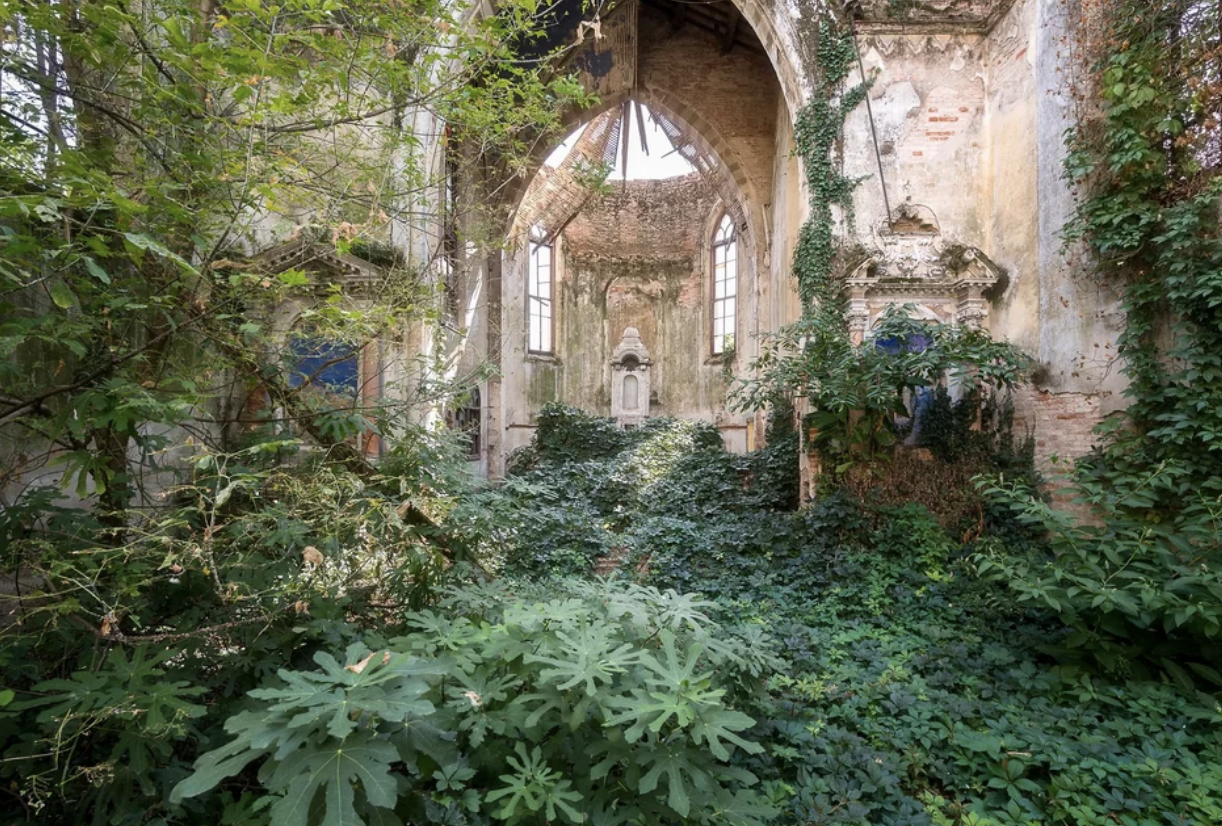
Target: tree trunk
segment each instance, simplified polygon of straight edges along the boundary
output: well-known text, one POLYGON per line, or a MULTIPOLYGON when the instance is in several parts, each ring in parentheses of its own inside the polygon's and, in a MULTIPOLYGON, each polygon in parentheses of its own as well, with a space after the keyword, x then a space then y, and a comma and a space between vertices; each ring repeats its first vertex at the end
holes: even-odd
POLYGON ((97 520, 107 528, 113 545, 121 545, 124 540, 124 530, 128 523, 128 511, 133 497, 130 468, 128 462, 128 451, 131 439, 129 434, 109 427, 95 428, 92 434, 95 453, 102 467, 92 474, 97 488, 103 490, 98 496, 95 512, 97 520))

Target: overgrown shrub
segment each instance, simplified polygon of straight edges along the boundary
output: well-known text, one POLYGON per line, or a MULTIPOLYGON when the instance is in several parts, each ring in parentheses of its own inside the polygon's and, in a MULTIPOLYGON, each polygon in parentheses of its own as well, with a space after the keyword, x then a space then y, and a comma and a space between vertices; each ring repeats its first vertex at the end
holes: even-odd
POLYGON ((1073 668, 1054 669, 1032 654, 1049 629, 980 611, 937 617, 919 602, 895 615, 881 615, 876 621, 843 620, 822 628, 796 627, 782 637, 791 658, 788 670, 773 681, 782 709, 765 733, 777 761, 774 778, 783 788, 783 822, 809 824, 886 824, 890 826, 1018 826, 1027 824, 1214 823, 1222 816, 1222 757, 1216 742, 1222 722, 1214 699, 1158 683, 1130 679, 1117 684, 1073 668))
MULTIPOLYGON (((446 520, 446 529, 471 548, 472 555, 479 557, 490 570, 509 575, 533 577, 587 575, 593 572, 595 565, 617 545, 616 535, 609 530, 599 509, 584 497, 574 496, 574 488, 530 473, 526 476, 511 476, 497 487, 475 491, 461 498, 446 520)), ((570 485, 576 472, 567 478, 570 485)))
POLYGON ((975 441, 965 436, 956 442, 951 438, 967 432, 967 425, 981 416, 981 403, 1017 385, 1024 377, 1031 359, 1008 342, 995 341, 984 331, 945 324, 930 324, 908 317, 906 307, 889 308, 874 330, 874 339, 855 345, 848 340, 844 317, 822 314, 804 318, 764 340, 760 357, 753 364, 754 375, 742 381, 735 390, 735 404, 747 411, 774 399, 807 399, 810 411, 806 417, 810 448, 819 454, 826 474, 835 479, 854 467, 885 459, 894 445, 909 434, 897 421, 911 416, 906 398, 923 389, 937 388, 949 380, 958 384, 966 401, 955 406, 947 395, 935 403, 934 431, 930 436, 931 445, 946 459, 975 441), (875 341, 891 341, 892 347, 877 347, 875 341))
MULTIPOLYGON (((769 695, 734 702, 758 722, 751 735, 767 749, 736 763, 762 779, 758 789, 786 824, 888 824, 912 826, 1016 826, 1020 824, 1209 823, 1222 809, 1216 788, 1222 775, 1217 699, 1183 683, 1152 681, 1153 671, 1129 667, 1102 674, 1086 659, 1073 666, 1047 656, 1074 643, 1077 630, 1037 600, 1022 600, 976 568, 979 559, 1005 545, 1009 559, 1049 560, 1045 525, 1020 518, 1007 504, 976 494, 981 505, 969 537, 946 531, 935 513, 917 504, 882 505, 874 490, 863 503, 842 489, 797 511, 771 511, 770 499, 753 490, 755 457, 737 458, 716 449, 693 449, 686 425, 658 421, 652 435, 629 434, 622 446, 602 460, 542 462, 509 483, 565 491, 568 507, 591 507, 616 542, 631 550, 625 572, 662 587, 715 597, 727 622, 761 629, 776 640, 782 662, 769 674, 769 695), (639 491, 624 487, 633 462, 645 469, 639 491)), ((958 468, 931 457, 920 464, 958 468)))
POLYGON ((789 414, 774 415, 767 447, 745 457, 727 453, 718 429, 709 423, 657 418, 632 431, 617 430, 610 421, 564 405, 548 405, 541 414, 539 430, 504 484, 462 498, 446 522, 447 530, 476 544, 475 556, 496 560, 500 570, 510 574, 536 576, 590 573, 599 561, 613 553, 639 561, 651 554, 646 537, 682 522, 699 523, 742 515, 764 522, 764 513, 797 506, 797 442, 789 414))
POLYGON ((1222 688, 1222 547, 1222 500, 1204 491, 1186 498, 1172 517, 1159 520, 1141 509, 1156 504, 1159 469, 1152 470, 1144 494, 1140 486, 1121 495, 1112 485, 1077 476, 1079 499, 1092 518, 1085 522, 1043 501, 1022 483, 996 482, 987 489, 992 500, 1011 509, 1018 521, 1036 526, 1046 535, 1047 553, 1012 553, 1001 547, 979 557, 979 571, 1007 584, 1023 602, 1055 611, 1075 631, 1063 641, 1061 656, 1089 657, 1120 673, 1165 670, 1186 687, 1201 679, 1214 689, 1222 688))
MULTIPOLYGON (((20 804, 1 807, 0 823, 20 822, 135 824, 171 819, 164 793, 245 697, 277 669, 301 666, 320 648, 342 650, 361 627, 386 627, 391 615, 434 602, 435 590, 478 562, 442 535, 433 518, 451 507, 445 480, 459 477, 444 461, 453 452, 438 444, 427 472, 404 465, 400 477, 360 475, 322 459, 301 456, 297 466, 283 460, 298 444, 273 440, 231 454, 200 453, 186 482, 168 490, 159 508, 126 525, 122 542, 78 510, 55 504, 55 491, 34 491, 0 517, 0 558, 7 580, 21 585, 0 600, 0 673, 14 700, 0 711, 0 778, 20 804)), ((194 822, 240 822, 223 810, 246 811, 239 797, 211 797, 194 822)))
POLYGON ((519 455, 517 469, 525 469, 540 461, 567 462, 609 458, 625 448, 632 438, 632 432, 619 428, 612 419, 592 416, 577 408, 557 403, 548 403, 537 414, 537 430, 530 446, 519 455))
POLYGON ((391 822, 636 823, 760 824, 774 813, 752 788, 758 780, 735 757, 760 753, 763 748, 743 735, 755 722, 735 707, 754 702, 776 661, 760 634, 723 628, 705 613, 711 603, 649 588, 604 581, 556 585, 545 593, 529 587, 486 586, 457 591, 434 610, 407 616, 408 636, 350 646, 343 664, 324 652, 314 655, 321 670, 280 670, 277 685, 251 692, 257 704, 226 722, 232 741, 202 756, 193 775, 176 786, 172 801, 192 799, 260 760, 259 783, 275 796, 268 799, 273 824, 304 824, 322 814, 321 823, 391 822))
POLYGON ((858 498, 883 507, 900 508, 908 504, 920 504, 936 515, 942 525, 965 542, 1012 520, 985 497, 974 482, 977 476, 1002 473, 1036 486, 1039 477, 1034 467, 1034 439, 1029 435, 1018 439, 1013 431, 1013 406, 1009 394, 988 393, 982 401, 980 389, 970 391, 955 401, 945 387, 937 387, 928 407, 921 411, 917 441, 921 449, 896 445, 886 457, 875 463, 854 465, 845 474, 841 483, 858 498))

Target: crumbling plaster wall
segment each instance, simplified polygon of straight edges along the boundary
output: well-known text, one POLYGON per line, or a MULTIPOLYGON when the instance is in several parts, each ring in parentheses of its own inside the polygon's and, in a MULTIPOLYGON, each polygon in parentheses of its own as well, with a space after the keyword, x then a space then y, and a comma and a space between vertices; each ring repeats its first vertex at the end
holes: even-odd
MULTIPOLYGON (((955 19, 939 20, 932 11, 917 24, 865 20, 859 27, 859 41, 867 73, 878 73, 870 94, 892 208, 907 200, 931 210, 946 241, 978 247, 1007 274, 992 299, 988 324, 994 335, 1016 342, 1043 363, 1040 386, 1019 400, 1019 413, 1027 424, 1057 431, 1057 438, 1044 438, 1041 453, 1050 452, 1063 434, 1075 448, 1089 442, 1090 425, 1119 400, 1120 376, 1108 357, 1121 321, 1113 297, 1066 264, 1059 235, 1074 201, 1060 174, 1069 107, 1060 89, 1058 42, 1063 35, 1059 0, 981 0, 955 19)), ((747 200, 754 245, 751 280, 739 287, 755 304, 740 347, 753 347, 754 332, 774 330, 796 318, 799 308, 790 268, 794 242, 807 213, 805 188, 792 145, 792 115, 810 92, 807 79, 818 70, 801 56, 813 25, 788 3, 734 0, 765 43, 766 55, 739 48, 723 55, 708 33, 673 28, 667 17, 639 8, 639 41, 632 56, 628 38, 617 36, 615 62, 598 83, 608 107, 630 95, 664 103, 669 112, 703 127, 701 135, 736 172, 736 181, 747 200)), ((605 353, 571 354, 563 368, 530 361, 520 353, 525 315, 520 295, 525 281, 523 256, 506 255, 500 337, 506 356, 503 362, 505 450, 530 439, 530 406, 516 394, 562 398, 606 410, 607 401, 570 382, 601 373, 605 353)), ((846 241, 869 245, 886 216, 866 109, 860 106, 848 119, 840 156, 845 174, 864 177, 841 231, 846 241)), ((604 265, 565 238, 557 242, 557 271, 563 279, 604 265)), ((563 326, 566 308, 557 308, 557 324, 563 326)), ((598 347, 607 348, 610 334, 603 332, 598 347)), ((655 270, 668 268, 658 256, 655 270)))
POLYGON ((799 318, 801 310, 796 281, 792 275, 792 259, 802 225, 807 215, 807 194, 800 164, 795 152, 793 129, 786 107, 781 103, 777 113, 778 126, 773 151, 773 187, 767 208, 770 225, 771 244, 763 263, 765 276, 759 279, 760 330, 775 331, 799 318))
MULTIPOLYGON (((975 34, 903 34, 886 32, 862 34, 859 44, 867 76, 877 73, 878 78, 869 92, 887 190, 893 212, 905 200, 928 208, 935 216, 944 236, 975 246, 983 246, 989 211, 982 189, 987 161, 985 121, 985 37, 975 34)), ((847 234, 859 237, 867 246, 886 215, 867 106, 860 106, 849 115, 844 128, 843 161, 845 175, 863 179, 854 194, 853 224, 846 227, 847 234)), ((856 71, 849 82, 860 81, 856 71)))
POLYGON ((995 334, 1002 335, 1031 353, 1038 352, 1040 323, 1038 308, 1040 292, 1038 174, 1033 167, 1040 151, 1036 128, 1038 86, 1035 73, 1038 0, 1019 0, 994 28, 985 44, 986 114, 988 161, 984 171, 984 194, 990 207, 981 247, 1007 273, 991 307, 991 325, 995 334))
MULTIPOLYGON (((708 246, 716 216, 715 197, 702 182, 630 182, 627 189, 583 208, 556 243, 555 261, 560 287, 555 308, 557 353, 554 359, 525 353, 525 303, 526 261, 521 241, 503 258, 500 323, 502 455, 530 441, 538 408, 552 398, 610 414, 608 362, 623 330, 609 328, 634 317, 650 350, 664 341, 652 385, 659 402, 653 413, 719 421, 731 448, 743 450, 753 443, 745 418, 724 412, 725 370, 721 362, 705 364, 712 353, 706 291, 708 246), (665 205, 650 205, 646 190, 701 187, 700 204, 669 214, 665 205), (602 294, 592 285, 602 280, 602 294)), ((763 27, 765 45, 774 56, 739 46, 725 52, 717 36, 692 26, 675 27, 666 16, 642 7, 635 55, 628 54, 621 31, 605 44, 611 61, 585 60, 579 65, 603 67, 596 83, 604 102, 593 113, 573 114, 570 127, 633 96, 690 129, 704 151, 711 151, 729 172, 749 220, 741 239, 736 370, 746 369, 760 328, 772 329, 771 318, 759 318, 756 307, 765 282, 781 274, 782 294, 793 291, 788 278, 789 251, 779 258, 769 249, 774 223, 769 210, 779 195, 797 210, 785 220, 795 238, 804 207, 797 195, 797 162, 786 154, 787 177, 780 184, 774 177, 778 144, 790 140, 789 106, 773 64, 788 65, 793 55, 771 24, 763 27)), ((517 215, 516 226, 529 226, 530 218, 517 215)), ((676 202, 671 193, 662 202, 676 202)))
MULTIPOLYGON (((1036 430, 1037 456, 1044 462, 1053 452, 1090 447, 1090 430, 1099 417, 1120 405, 1123 380, 1112 357, 1122 322, 1114 294, 1091 278, 1072 250, 1066 255, 1060 234, 1073 209, 1073 195, 1062 176, 1065 131, 1073 114, 1063 86, 1066 27, 1059 0, 1015 0, 985 28, 938 31, 935 23, 913 31, 886 25, 862 25, 859 43, 867 73, 878 73, 870 94, 883 169, 893 211, 905 200, 931 209, 946 241, 978 247, 1006 273, 991 302, 989 324, 992 333, 1020 346, 1039 361, 1038 386, 1024 390, 1017 402, 1020 424, 1036 430)), ((860 106, 847 120, 842 159, 846 174, 865 178, 854 195, 854 224, 844 227, 846 237, 869 246, 885 214, 866 108, 860 106)))

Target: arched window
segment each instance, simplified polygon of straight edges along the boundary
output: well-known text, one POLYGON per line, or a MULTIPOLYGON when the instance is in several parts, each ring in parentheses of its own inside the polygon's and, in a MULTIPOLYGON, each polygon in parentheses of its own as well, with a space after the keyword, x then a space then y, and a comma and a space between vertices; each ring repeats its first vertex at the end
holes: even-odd
POLYGON ((550 355, 553 351, 553 246, 533 232, 529 245, 528 282, 528 352, 550 355))
POLYGON ((737 245, 736 228, 729 214, 723 216, 714 237, 712 247, 712 354, 719 355, 735 348, 737 278, 737 245))
POLYGON ((467 443, 467 457, 473 459, 478 459, 481 451, 481 424, 482 412, 480 392, 478 388, 472 388, 463 405, 454 412, 452 426, 466 437, 467 443))

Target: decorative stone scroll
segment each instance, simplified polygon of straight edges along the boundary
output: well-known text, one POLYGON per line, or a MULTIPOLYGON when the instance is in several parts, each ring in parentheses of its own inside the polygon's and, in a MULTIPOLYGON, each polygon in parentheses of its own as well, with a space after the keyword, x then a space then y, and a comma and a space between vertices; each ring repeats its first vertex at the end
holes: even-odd
POLYGON ((849 328, 854 341, 861 342, 874 321, 890 306, 912 303, 919 307, 919 315, 947 323, 979 328, 986 325, 989 313, 989 302, 984 294, 1001 279, 1001 271, 979 249, 946 241, 929 211, 919 206, 906 204, 899 209, 900 217, 889 225, 884 224, 875 231, 875 248, 850 273, 845 283, 849 298, 849 328))
POLYGON ((612 404, 612 416, 622 428, 638 427, 649 415, 650 393, 650 353, 642 341, 636 327, 627 327, 624 332, 622 339, 613 352, 611 360, 612 404))

